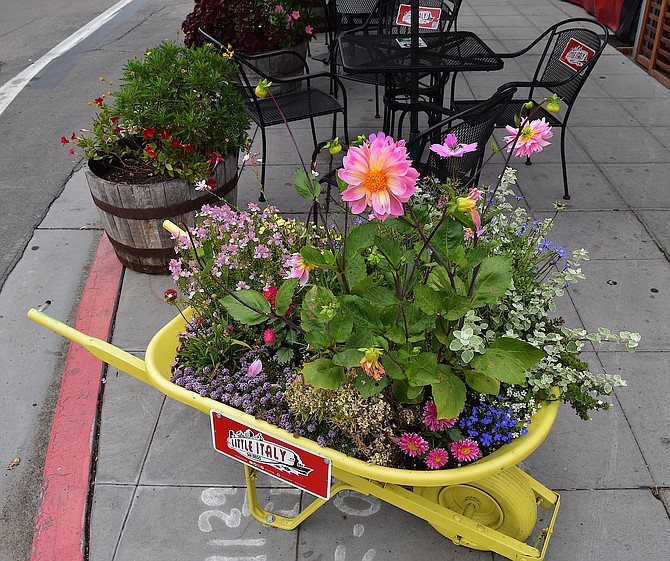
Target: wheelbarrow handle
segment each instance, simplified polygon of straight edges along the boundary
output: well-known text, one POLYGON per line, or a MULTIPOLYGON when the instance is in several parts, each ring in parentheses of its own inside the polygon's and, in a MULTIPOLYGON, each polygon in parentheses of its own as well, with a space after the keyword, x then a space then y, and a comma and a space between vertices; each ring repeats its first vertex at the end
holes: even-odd
POLYGON ((145 361, 105 341, 85 334, 32 307, 28 312, 28 318, 76 343, 80 344, 96 357, 148 384, 152 385, 147 375, 145 361))

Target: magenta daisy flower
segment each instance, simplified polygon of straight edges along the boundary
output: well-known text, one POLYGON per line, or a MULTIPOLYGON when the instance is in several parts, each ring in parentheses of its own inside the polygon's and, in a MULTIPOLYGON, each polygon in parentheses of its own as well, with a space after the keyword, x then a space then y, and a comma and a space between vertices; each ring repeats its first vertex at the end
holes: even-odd
POLYGON ((435 448, 429 452, 425 459, 426 465, 431 469, 438 469, 442 467, 447 463, 448 459, 448 453, 445 449, 439 448, 435 448))
POLYGON ((462 144, 458 142, 456 135, 450 133, 446 135, 443 144, 433 144, 428 148, 432 151, 443 157, 461 157, 465 154, 477 150, 477 143, 466 144, 462 144))
POLYGON ((453 443, 451 446, 451 452, 458 461, 465 462, 472 461, 480 457, 480 450, 477 442, 470 439, 465 439, 453 443))
POLYGON ((396 142, 382 132, 371 135, 368 141, 359 147, 351 147, 343 160, 343 168, 338 171, 338 176, 349 186, 342 194, 342 200, 351 203, 351 211, 355 214, 360 214, 369 206, 377 218, 383 221, 389 216, 396 217, 404 214, 403 204, 414 194, 416 180, 420 174, 413 168, 403 141, 396 142))
POLYGON ((403 433, 398 444, 402 451, 410 456, 416 456, 425 453, 429 447, 428 443, 421 437, 414 433, 403 433))
POLYGON ((553 133, 551 128, 546 120, 543 118, 524 122, 520 136, 519 129, 508 125, 506 129, 511 135, 505 136, 504 141, 508 144, 507 151, 512 151, 512 146, 514 145, 514 155, 518 157, 529 156, 533 153, 542 151, 544 147, 551 144, 546 140, 553 137, 553 133), (516 145, 513 144, 519 134, 516 145))
POLYGON ((437 419, 437 409, 434 400, 432 399, 426 402, 423 408, 423 419, 426 426, 433 431, 441 431, 453 426, 459 418, 443 419, 437 419))

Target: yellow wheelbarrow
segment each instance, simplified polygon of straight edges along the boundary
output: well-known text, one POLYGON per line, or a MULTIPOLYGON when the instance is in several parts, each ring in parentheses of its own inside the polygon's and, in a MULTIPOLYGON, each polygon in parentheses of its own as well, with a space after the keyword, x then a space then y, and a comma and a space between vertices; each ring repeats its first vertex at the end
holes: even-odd
MULTIPOLYGON (((405 470, 372 465, 329 448, 322 448, 316 442, 289 434, 283 430, 209 398, 204 397, 170 382, 171 366, 179 343, 177 334, 184 330, 186 318, 178 315, 160 330, 148 344, 144 361, 104 341, 86 335, 34 308, 27 313, 29 318, 81 345, 101 360, 149 384, 168 396, 208 414, 217 411, 233 420, 323 457, 336 481, 329 489, 330 496, 347 489, 374 496, 425 520, 439 532, 457 544, 476 549, 493 551, 511 560, 544 559, 560 503, 559 495, 541 484, 516 466, 546 439, 557 414, 559 402, 555 400, 545 402, 529 426, 529 432, 482 459, 463 467, 433 471, 405 470), (548 526, 538 531, 531 546, 526 542, 536 526, 538 507, 553 511, 548 526)), ((265 524, 287 530, 295 528, 325 503, 325 499, 317 498, 294 518, 284 517, 260 508, 255 486, 258 470, 245 464, 246 483, 251 511, 255 518, 265 524)))

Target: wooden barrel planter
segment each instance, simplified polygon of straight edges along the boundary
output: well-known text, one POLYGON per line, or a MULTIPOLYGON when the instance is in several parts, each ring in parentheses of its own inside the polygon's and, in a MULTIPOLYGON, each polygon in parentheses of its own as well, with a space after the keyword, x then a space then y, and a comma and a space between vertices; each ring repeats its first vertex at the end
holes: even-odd
POLYGON ((97 207, 102 225, 120 261, 131 270, 151 274, 168 274, 169 261, 175 256, 174 243, 169 234, 161 225, 166 218, 179 225, 194 226, 195 212, 206 204, 217 204, 223 199, 235 207, 237 202, 237 153, 226 157, 225 161, 218 164, 216 168, 217 187, 211 192, 198 191, 183 181, 175 179, 146 184, 121 184, 108 181, 100 176, 104 174, 104 163, 90 159, 85 171, 92 198, 97 207))

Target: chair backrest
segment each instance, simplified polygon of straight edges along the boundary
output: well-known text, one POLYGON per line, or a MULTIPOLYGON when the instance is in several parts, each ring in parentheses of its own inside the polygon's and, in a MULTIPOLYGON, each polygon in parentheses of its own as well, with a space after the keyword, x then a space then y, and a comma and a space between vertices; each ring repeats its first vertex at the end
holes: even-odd
POLYGON ((407 143, 409 151, 414 154, 417 167, 424 175, 431 174, 443 181, 449 178, 477 177, 484 154, 495 125, 516 92, 516 88, 504 86, 497 90, 493 96, 464 111, 449 117, 431 127, 407 143), (448 134, 454 134, 460 144, 477 143, 477 149, 460 157, 443 157, 429 150, 430 144, 443 144, 448 134))
POLYGON ((532 82, 527 85, 533 88, 543 88, 557 94, 567 106, 571 106, 607 44, 609 33, 607 27, 596 21, 583 18, 573 18, 558 23, 546 30, 532 45, 540 45, 544 40, 544 50, 536 67, 532 82))
MULTIPOLYGON (((462 0, 420 0, 420 8, 439 8, 439 18, 434 24, 434 29, 419 27, 419 33, 430 32, 447 32, 456 30, 457 19, 462 0)), ((381 0, 384 5, 382 12, 383 16, 382 26, 384 32, 396 34, 409 34, 411 30, 409 16, 408 14, 403 24, 398 24, 398 18, 401 5, 405 5, 404 10, 408 10, 409 0, 381 0)))

